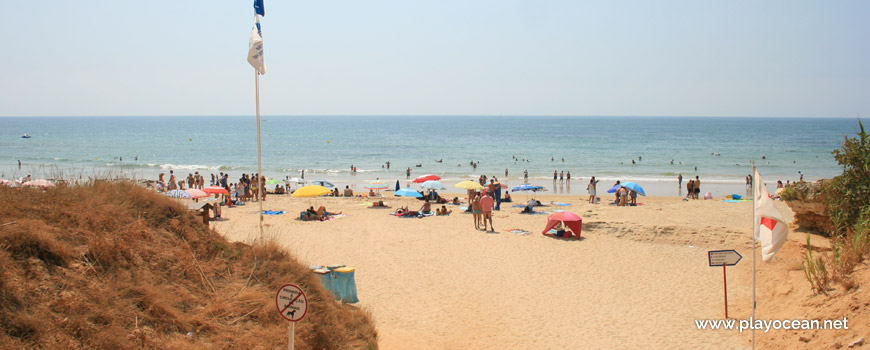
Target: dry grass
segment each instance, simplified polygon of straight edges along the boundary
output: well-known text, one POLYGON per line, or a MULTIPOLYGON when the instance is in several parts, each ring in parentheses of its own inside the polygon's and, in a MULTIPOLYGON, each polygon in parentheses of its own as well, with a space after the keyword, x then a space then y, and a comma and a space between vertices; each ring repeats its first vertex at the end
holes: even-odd
POLYGON ((305 290, 309 300, 309 313, 296 327, 297 349, 377 349, 377 334, 370 316, 356 307, 337 303, 308 270, 280 247, 271 242, 249 245, 229 242, 204 226, 181 205, 138 186, 122 183, 95 182, 83 187, 60 187, 49 191, 0 187, 0 248, 0 348, 81 349, 154 349, 272 349, 286 346, 288 323, 275 311, 274 296, 277 288, 286 283, 296 283, 305 290))

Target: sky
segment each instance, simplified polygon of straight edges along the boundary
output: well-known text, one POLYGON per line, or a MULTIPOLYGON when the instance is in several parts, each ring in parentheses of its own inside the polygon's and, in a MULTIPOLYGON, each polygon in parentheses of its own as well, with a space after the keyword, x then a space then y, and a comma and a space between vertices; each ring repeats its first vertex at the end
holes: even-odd
MULTIPOLYGON (((518 0, 356 1, 266 1, 262 23, 267 71, 259 83, 262 115, 502 115, 853 117, 870 115, 870 1, 630 1, 518 0)), ((0 116, 124 116, 253 115, 255 111, 255 74, 246 60, 254 14, 251 0, 213 1, 1 0, 0 11, 0 116)))

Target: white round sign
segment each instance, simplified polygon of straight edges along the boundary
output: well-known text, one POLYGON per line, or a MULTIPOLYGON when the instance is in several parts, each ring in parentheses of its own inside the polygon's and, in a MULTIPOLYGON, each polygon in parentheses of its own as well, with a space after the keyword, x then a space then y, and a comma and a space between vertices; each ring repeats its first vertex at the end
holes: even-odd
POLYGON ((286 284, 280 288, 276 295, 276 305, 282 317, 283 317, 289 321, 295 322, 300 320, 306 315, 308 305, 307 298, 302 290, 298 286, 291 284, 286 284))

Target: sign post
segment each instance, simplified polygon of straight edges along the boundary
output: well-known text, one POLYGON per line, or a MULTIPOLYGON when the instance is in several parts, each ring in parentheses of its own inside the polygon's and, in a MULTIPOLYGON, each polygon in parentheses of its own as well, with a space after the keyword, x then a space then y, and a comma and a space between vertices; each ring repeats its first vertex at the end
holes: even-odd
POLYGON ((307 298, 301 288, 293 284, 286 284, 278 290, 276 297, 276 305, 279 312, 286 320, 290 321, 288 345, 290 350, 293 350, 295 346, 295 323, 303 318, 307 313, 308 303, 307 298))
POLYGON ((722 266, 723 272, 723 284, 724 294, 725 314, 725 318, 728 319, 727 298, 727 283, 726 266, 735 266, 742 258, 742 256, 734 250, 718 250, 714 251, 708 251, 709 267, 715 267, 722 266))

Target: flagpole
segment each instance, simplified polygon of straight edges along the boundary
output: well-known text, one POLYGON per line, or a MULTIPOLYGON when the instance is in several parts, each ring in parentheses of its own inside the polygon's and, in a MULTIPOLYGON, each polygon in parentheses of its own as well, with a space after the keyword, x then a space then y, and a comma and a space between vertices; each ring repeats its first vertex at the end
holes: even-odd
MULTIPOLYGON (((257 177, 255 180, 257 185, 258 191, 262 191, 261 193, 265 193, 264 183, 261 181, 262 173, 261 150, 260 118, 259 88, 259 73, 255 68, 256 101, 256 114, 257 136, 257 177)), ((264 219, 263 208, 264 197, 259 200, 259 226, 260 240, 262 241, 264 237, 263 224, 264 219)))
MULTIPOLYGON (((757 304, 756 295, 756 242, 758 226, 757 228, 756 207, 756 195, 755 190, 758 179, 754 161, 752 161, 752 170, 751 193, 753 200, 753 221, 752 228, 753 226, 752 243, 753 269, 752 278, 753 294, 752 301, 753 299, 751 322, 755 322, 757 304)), ((752 346, 753 350, 756 348, 756 336, 754 327, 752 327, 752 346)))

